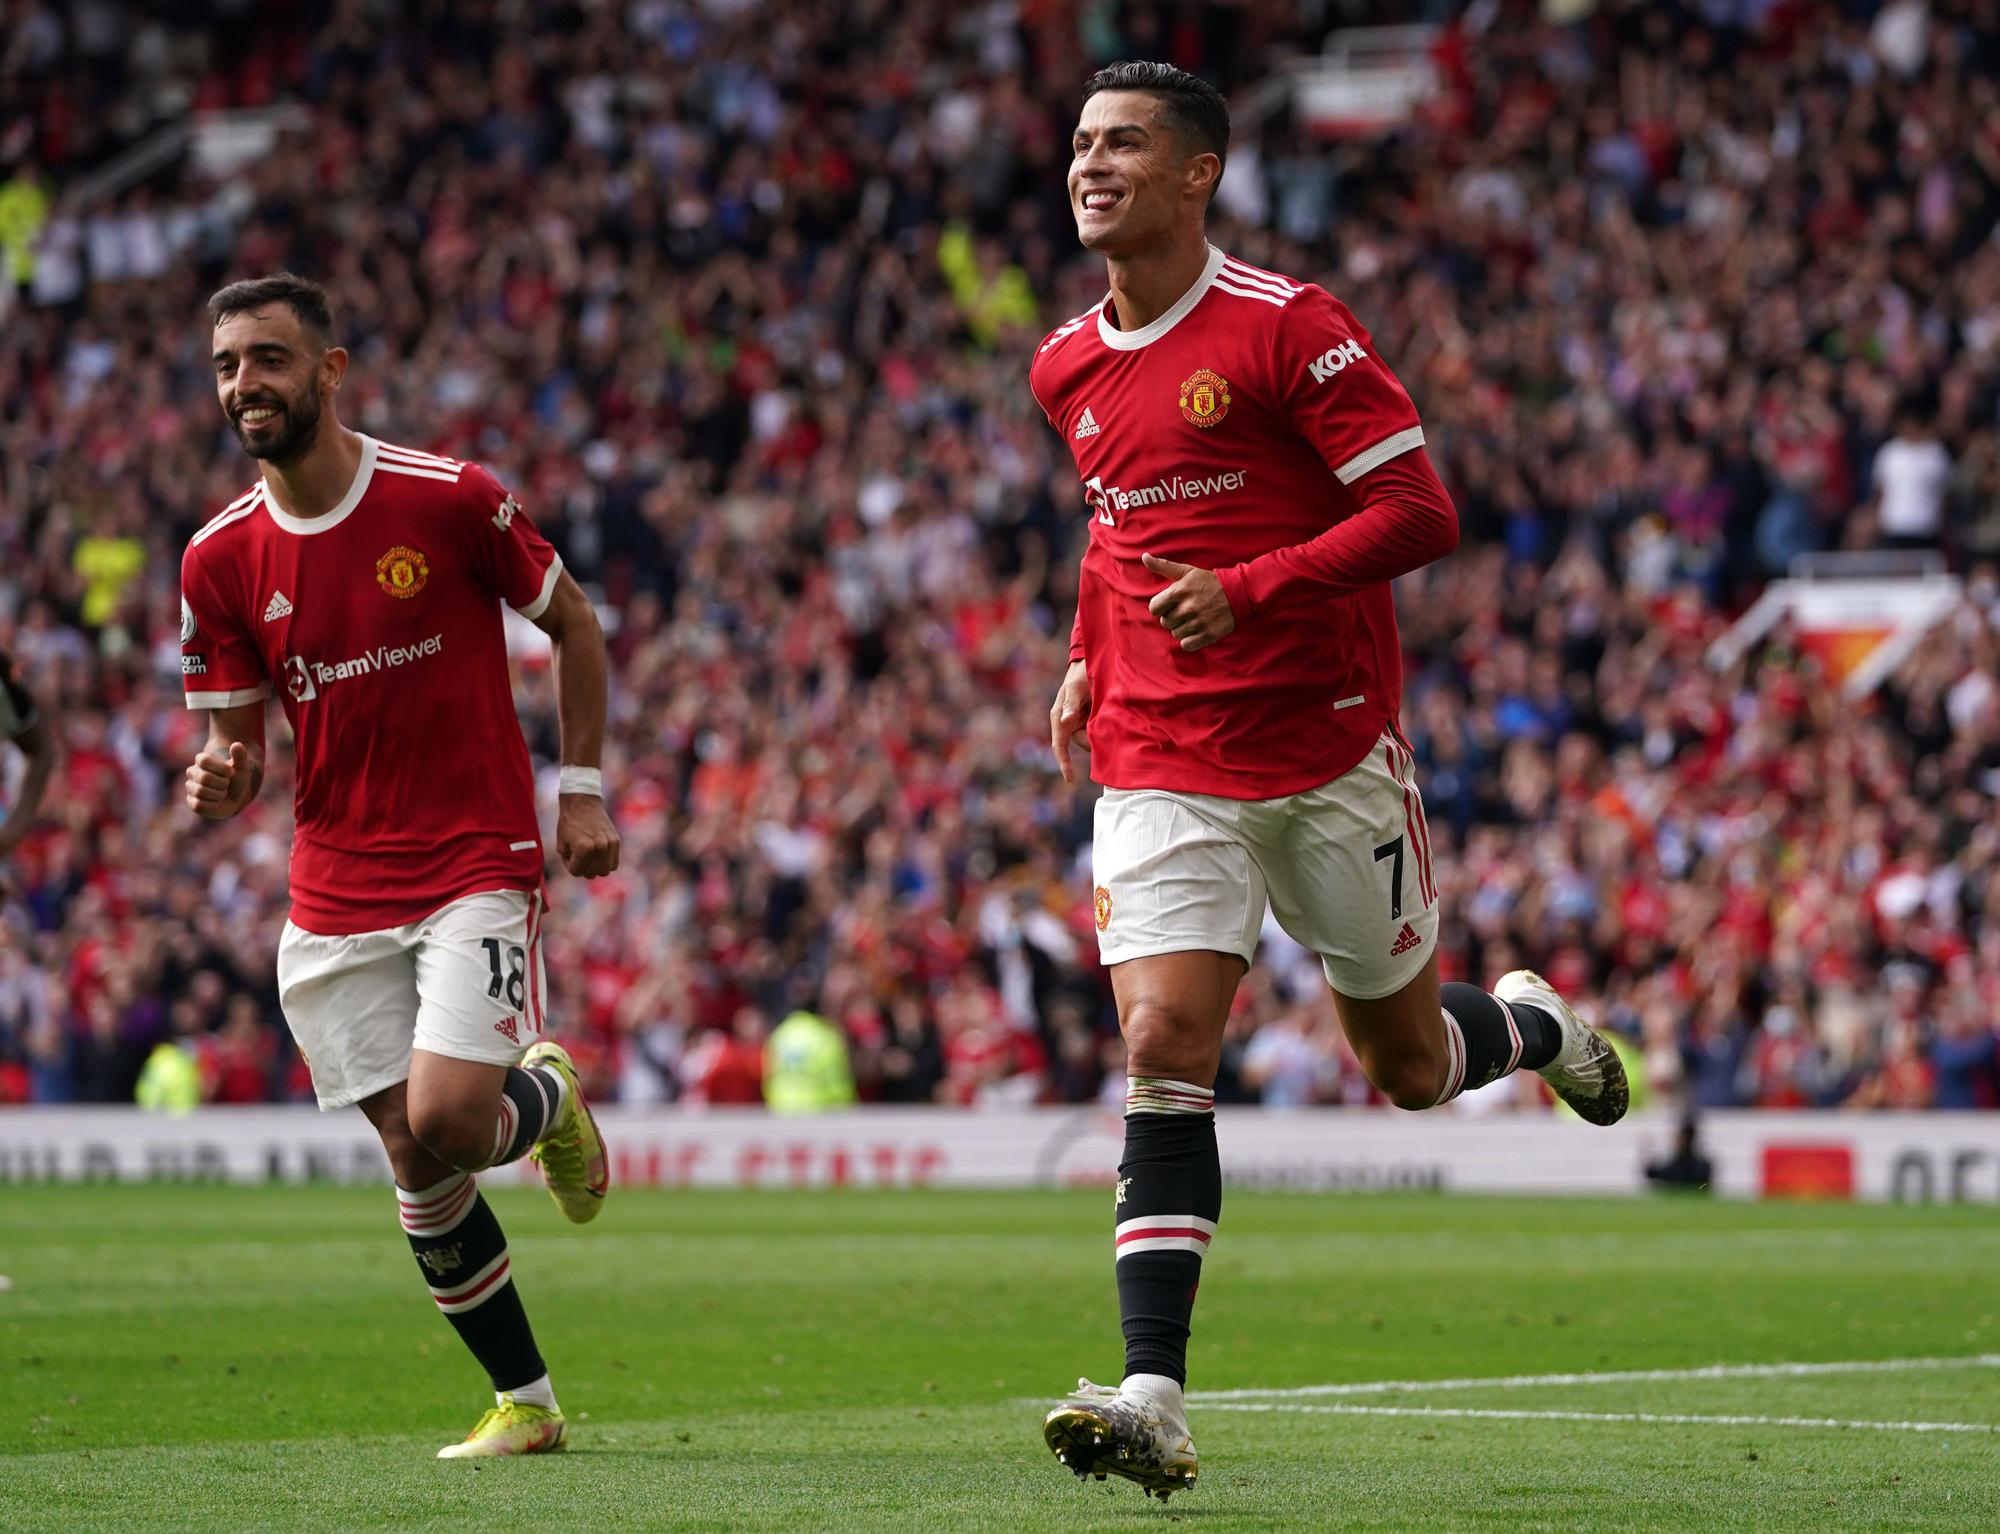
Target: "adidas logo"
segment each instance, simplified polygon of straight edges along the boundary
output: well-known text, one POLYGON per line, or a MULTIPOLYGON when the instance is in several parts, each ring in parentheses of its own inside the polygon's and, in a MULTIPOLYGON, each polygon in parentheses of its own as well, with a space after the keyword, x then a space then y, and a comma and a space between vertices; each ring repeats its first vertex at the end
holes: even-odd
POLYGON ((1399 956, 1419 946, 1422 940, 1412 926, 1405 921, 1389 952, 1392 957, 1399 956))
POLYGON ((1080 440, 1099 434, 1100 428, 1090 408, 1087 405, 1073 435, 1073 440, 1080 440))
POLYGON ((276 621, 292 614, 294 606, 281 591, 274 591, 264 611, 263 621, 268 622, 276 621))

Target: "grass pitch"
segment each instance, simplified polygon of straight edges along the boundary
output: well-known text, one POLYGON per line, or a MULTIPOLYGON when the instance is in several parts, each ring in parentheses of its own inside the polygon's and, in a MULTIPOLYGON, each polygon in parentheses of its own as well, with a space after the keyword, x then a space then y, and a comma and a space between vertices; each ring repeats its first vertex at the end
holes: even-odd
POLYGON ((1199 1530, 1995 1530, 2000 1522, 2000 1382, 2000 1329, 2000 1225, 1991 1209, 1229 1195, 1196 1318, 1195 1388, 1252 1393, 1194 1409, 1202 1483, 1163 1509, 1123 1482, 1077 1484, 1042 1449, 1038 1417, 1079 1371, 1114 1381, 1119 1371, 1106 1194, 617 1194, 598 1224, 573 1231, 538 1191, 493 1194, 574 1438, 566 1455, 513 1462, 436 1462, 488 1402, 484 1380, 429 1303, 383 1190, 0 1186, 0 1521, 5 1531, 576 1530, 1199 1530), (1686 1377, 1691 1367, 1896 1360, 1884 1370, 1686 1377), (1425 1389, 1419 1381, 1638 1370, 1665 1377, 1425 1389), (1300 1387, 1387 1381, 1409 1387, 1287 1395, 1300 1387))

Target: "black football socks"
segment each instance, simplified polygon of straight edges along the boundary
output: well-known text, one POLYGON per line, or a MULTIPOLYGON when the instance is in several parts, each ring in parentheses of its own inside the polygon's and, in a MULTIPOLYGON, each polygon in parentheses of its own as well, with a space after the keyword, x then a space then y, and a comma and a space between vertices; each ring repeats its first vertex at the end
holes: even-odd
POLYGON ((1465 982, 1446 982, 1441 989, 1449 1064, 1444 1085, 1433 1107, 1448 1101, 1463 1092, 1476 1089, 1518 1069, 1539 1069, 1554 1060, 1561 1047, 1561 1029, 1556 1020, 1541 1009, 1521 1003, 1508 1003, 1465 982))
POLYGON ((562 1077, 553 1069, 544 1067, 523 1068, 509 1067, 504 1078, 495 1133, 494 1152, 489 1165, 498 1165, 517 1160, 542 1138, 561 1112, 567 1087, 562 1077))
POLYGON ((397 1189, 402 1224, 434 1301, 491 1378, 495 1391, 516 1393, 545 1379, 546 1371, 511 1275, 508 1242, 470 1173, 459 1172, 422 1191, 397 1189))
POLYGON ((1205 1252, 1219 1220, 1222 1187, 1211 1090, 1168 1079, 1129 1077, 1124 1155, 1120 1165, 1115 1204, 1115 1261, 1122 1326, 1126 1344, 1126 1376, 1161 1376, 1184 1385, 1191 1317, 1205 1252))

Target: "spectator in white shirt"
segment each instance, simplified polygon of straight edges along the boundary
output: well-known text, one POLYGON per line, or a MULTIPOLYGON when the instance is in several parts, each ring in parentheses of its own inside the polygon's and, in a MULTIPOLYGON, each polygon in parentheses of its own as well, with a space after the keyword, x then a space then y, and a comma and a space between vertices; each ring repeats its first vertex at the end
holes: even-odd
POLYGON ((1906 409, 1899 415, 1896 434, 1876 452, 1871 477, 1877 504, 1878 525, 1883 544, 1892 547, 1936 548, 1942 528, 1944 503, 1952 466, 1950 456, 1918 413, 1906 409))

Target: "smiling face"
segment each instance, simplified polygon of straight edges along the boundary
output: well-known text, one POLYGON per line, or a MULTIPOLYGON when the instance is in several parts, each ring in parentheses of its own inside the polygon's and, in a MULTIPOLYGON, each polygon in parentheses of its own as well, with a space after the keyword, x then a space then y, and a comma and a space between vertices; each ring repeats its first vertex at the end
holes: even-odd
POLYGON ((316 440, 326 392, 337 386, 347 357, 344 351, 321 344, 286 303, 275 303, 225 316, 215 327, 212 356, 220 405, 246 452, 255 458, 286 464, 302 456, 316 440))
POLYGON ((1148 92, 1110 90, 1093 95, 1083 107, 1075 132, 1067 186, 1081 244, 1106 257, 1124 256, 1170 240, 1182 221, 1201 222, 1209 193, 1220 171, 1220 160, 1212 153, 1190 153, 1166 119, 1163 100, 1148 92))

